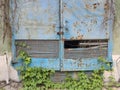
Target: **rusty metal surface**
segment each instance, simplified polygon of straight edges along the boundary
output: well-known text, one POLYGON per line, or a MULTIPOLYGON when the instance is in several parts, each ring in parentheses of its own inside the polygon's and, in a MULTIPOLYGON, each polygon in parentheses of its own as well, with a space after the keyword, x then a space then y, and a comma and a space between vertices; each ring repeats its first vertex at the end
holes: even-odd
POLYGON ((65 44, 67 47, 66 49, 66 46, 64 51, 65 55, 65 59, 74 59, 75 60, 79 58, 81 59, 82 58, 96 58, 102 56, 102 57, 106 57, 107 55, 108 45, 108 41, 106 40, 82 40, 80 41, 74 41, 76 42, 72 41, 66 41, 65 44))
POLYGON ((37 1, 31 0, 23 0, 15 2, 17 3, 17 9, 15 19, 17 21, 15 33, 17 33, 15 35, 16 39, 59 39, 59 36, 56 34, 59 30, 59 14, 62 14, 62 20, 64 33, 63 38, 68 39, 92 39, 97 39, 95 38, 104 39, 108 39, 109 37, 109 20, 112 18, 109 16, 110 12, 110 4, 109 0, 75 0, 62 0, 62 12, 59 12, 59 0, 51 0, 53 1, 47 0, 44 1, 40 0, 35 0, 37 1), (18 28, 17 29, 17 24, 20 27, 18 28))
POLYGON ((48 40, 42 41, 44 40, 16 40, 16 43, 21 44, 19 43, 24 43, 28 46, 24 48, 22 48, 18 45, 17 47, 16 45, 17 55, 18 55, 20 49, 21 49, 27 52, 28 54, 29 55, 34 58, 58 58, 59 56, 59 41, 48 40))
POLYGON ((71 40, 77 39, 75 40, 81 39, 79 40, 84 39, 108 39, 109 37, 109 30, 108 26, 109 27, 108 23, 111 18, 109 16, 110 13, 109 10, 110 5, 109 0, 63 0, 63 22, 66 28, 65 29, 65 33, 64 38, 67 39, 73 39, 71 40))
POLYGON ((112 62, 112 35, 113 21, 114 19, 112 11, 113 7, 112 4, 112 0, 16 0, 16 2, 13 1, 15 0, 11 0, 11 6, 12 10, 10 11, 15 11, 15 13, 12 13, 14 18, 12 18, 14 22, 12 29, 13 29, 13 51, 15 55, 16 53, 16 48, 14 44, 16 40, 32 40, 32 41, 28 43, 32 46, 32 50, 30 52, 34 52, 34 53, 31 66, 38 66, 48 68, 52 68, 56 70, 67 71, 89 70, 99 69, 100 65, 97 61, 97 60, 99 56, 103 56, 109 61, 107 62, 112 62), (73 47, 67 48, 66 49, 65 44, 67 40, 72 42, 69 44, 74 44, 75 39, 76 40, 80 42, 79 47, 73 47), (102 40, 107 42, 93 42, 91 43, 92 40, 102 40), (35 40, 41 41, 42 39, 42 42, 36 43, 35 40), (58 42, 56 43, 52 42, 53 40, 57 40, 58 42), (88 42, 84 43, 85 42, 81 42, 81 40, 85 41, 88 40, 88 42), (40 45, 43 43, 45 45, 40 45), (34 44, 35 41, 36 44, 34 44), (35 46, 38 45, 37 47, 35 46))
MULTIPOLYGON (((18 39, 55 39, 59 38, 57 34, 56 34, 59 28, 58 29, 59 25, 59 11, 58 13, 59 7, 59 0, 52 0, 52 3, 51 0, 17 0, 16 2, 17 6, 16 10, 15 14, 16 12, 15 18, 14 16, 16 23, 17 21, 14 32, 15 34, 15 38, 18 39)), ((13 1, 15 0, 11 0, 13 1)))

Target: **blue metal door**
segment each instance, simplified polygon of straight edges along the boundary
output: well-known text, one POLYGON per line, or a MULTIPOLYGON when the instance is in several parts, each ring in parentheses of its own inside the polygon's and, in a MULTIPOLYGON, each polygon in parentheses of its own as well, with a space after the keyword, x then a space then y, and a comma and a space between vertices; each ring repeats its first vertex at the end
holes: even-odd
MULTIPOLYGON (((14 20, 13 31, 13 43, 23 43, 27 44, 30 48, 23 48, 24 50, 28 52, 28 54, 32 57, 32 61, 31 66, 38 66, 51 69, 60 70, 60 66, 59 51, 59 47, 60 47, 59 43, 60 39, 58 34, 57 36, 57 32, 59 32, 59 0, 17 0, 15 3, 14 0, 11 0, 12 13, 13 15, 11 16, 15 18, 14 19, 12 18, 14 20)), ((16 57, 18 53, 19 49, 19 46, 14 46, 13 44, 13 48, 14 56, 16 57)))
MULTIPOLYGON (((15 3, 14 0, 11 0, 11 4, 12 10, 10 11, 15 11, 12 16, 14 17, 14 24, 12 28, 13 28, 13 44, 16 43, 21 43, 23 42, 27 44, 30 48, 24 48, 32 58, 32 61, 31 66, 38 66, 46 68, 64 71, 90 70, 93 70, 99 68, 100 66, 98 63, 97 59, 100 55, 108 59, 108 62, 111 62, 111 45, 112 18, 111 20, 112 16, 110 10, 111 5, 111 1, 109 0, 76 0, 17 0, 15 3)), ((19 47, 14 45, 13 46, 13 50, 15 58, 16 57, 18 53, 17 52, 19 51, 19 47)))
POLYGON ((67 39, 79 40, 80 39, 108 39, 109 37, 109 31, 106 18, 108 18, 109 13, 108 8, 109 10, 109 2, 106 0, 102 1, 104 0, 91 0, 93 1, 89 0, 63 0, 63 21, 65 28, 65 33, 64 38, 67 39))
POLYGON ((105 58, 110 62, 112 61, 112 41, 111 43, 112 35, 112 26, 113 16, 112 11, 113 9, 112 4, 112 0, 62 0, 62 23, 64 27, 62 30, 63 30, 64 34, 62 38, 64 46, 62 47, 64 48, 63 51, 64 52, 61 66, 61 70, 64 71, 68 71, 87 70, 92 70, 97 69, 101 67, 100 63, 98 61, 98 57, 102 57, 101 56, 105 58))

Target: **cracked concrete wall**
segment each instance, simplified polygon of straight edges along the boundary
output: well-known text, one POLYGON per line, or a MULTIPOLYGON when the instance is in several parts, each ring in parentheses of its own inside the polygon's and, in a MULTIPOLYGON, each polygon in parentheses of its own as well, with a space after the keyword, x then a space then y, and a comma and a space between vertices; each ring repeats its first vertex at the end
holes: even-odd
POLYGON ((5 12, 9 10, 9 7, 6 7, 10 5, 6 5, 6 2, 4 2, 8 0, 0 0, 0 54, 2 54, 6 52, 6 51, 9 52, 11 51, 11 38, 10 31, 11 33, 10 28, 11 27, 6 27, 7 25, 10 26, 9 23, 6 22, 9 22, 9 16, 8 16, 4 16, 8 14, 9 15, 9 12, 5 12))

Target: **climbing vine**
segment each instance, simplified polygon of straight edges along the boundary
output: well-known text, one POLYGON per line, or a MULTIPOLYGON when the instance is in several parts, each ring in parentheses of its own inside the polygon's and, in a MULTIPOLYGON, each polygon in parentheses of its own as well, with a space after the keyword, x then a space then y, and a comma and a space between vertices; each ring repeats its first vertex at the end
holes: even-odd
POLYGON ((102 64, 100 69, 99 70, 95 70, 89 74, 86 74, 86 72, 83 72, 79 71, 78 73, 78 77, 77 79, 71 78, 73 77, 69 74, 66 74, 66 77, 64 81, 60 83, 56 83, 51 80, 51 78, 54 74, 55 72, 54 70, 50 70, 45 68, 37 67, 31 67, 30 65, 32 60, 31 59, 31 58, 25 50, 21 48, 31 48, 24 43, 16 43, 17 46, 19 46, 18 55, 18 59, 21 60, 22 60, 22 66, 19 68, 21 80, 22 80, 23 88, 23 90, 46 90, 51 89, 72 90, 102 90, 103 86, 104 87, 108 90, 110 90, 110 86, 111 88, 114 84, 115 85, 118 87, 120 85, 115 83, 114 78, 110 77, 110 83, 109 83, 106 85, 105 86, 103 80, 104 78, 103 73, 106 67, 105 66, 109 67, 110 69, 110 63, 107 63, 106 59, 102 58, 104 57, 99 57, 98 60, 98 62, 102 64))
POLYGON ((1 22, 4 22, 2 23, 1 24, 3 31, 4 31, 2 36, 3 42, 4 43, 5 38, 7 35, 10 36, 11 39, 11 30, 10 21, 9 14, 10 16, 9 11, 10 7, 9 2, 11 0, 1 0, 0 3, 0 12, 1 10, 0 14, 1 22))
POLYGON ((0 23, 1 21, 0 26, 0 43, 1 45, 0 50, 0 54, 2 54, 6 52, 7 51, 11 51, 11 47, 12 43, 11 44, 12 38, 12 32, 11 28, 10 15, 10 0, 0 0, 0 23))

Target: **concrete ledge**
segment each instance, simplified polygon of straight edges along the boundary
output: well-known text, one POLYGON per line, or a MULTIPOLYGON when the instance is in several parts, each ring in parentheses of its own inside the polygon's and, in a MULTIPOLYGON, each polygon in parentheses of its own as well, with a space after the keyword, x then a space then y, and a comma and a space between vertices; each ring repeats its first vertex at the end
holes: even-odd
MULTIPOLYGON (((109 77, 112 76, 115 80, 116 81, 118 82, 120 78, 120 55, 112 55, 113 61, 113 71, 105 71, 104 74, 105 79, 104 80, 105 82, 109 82, 109 77)), ((120 89, 119 88, 119 90, 120 90, 120 89)))

